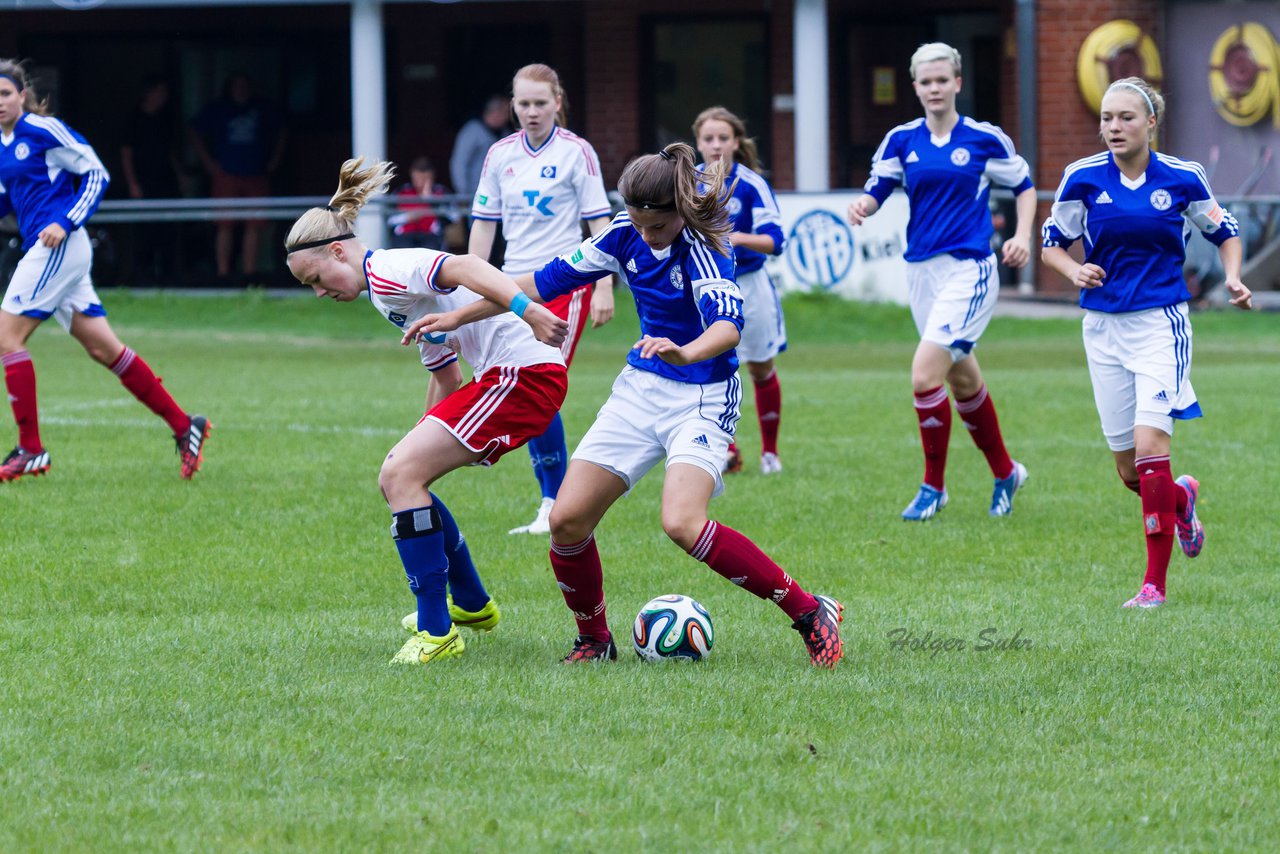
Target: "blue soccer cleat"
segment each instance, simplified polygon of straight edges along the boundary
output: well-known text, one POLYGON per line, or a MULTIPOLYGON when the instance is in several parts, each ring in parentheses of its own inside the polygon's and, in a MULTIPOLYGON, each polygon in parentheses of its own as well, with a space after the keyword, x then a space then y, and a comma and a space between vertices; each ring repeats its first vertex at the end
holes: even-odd
POLYGON ((925 521, 932 517, 948 503, 948 495, 945 489, 939 490, 927 484, 922 484, 917 495, 902 513, 902 519, 909 521, 925 521))
POLYGON ((1006 516, 1012 513, 1014 496, 1025 483, 1028 476, 1027 469, 1020 463, 1014 460, 1014 468, 1012 473, 1007 477, 995 480, 993 495, 989 512, 991 516, 1006 516))

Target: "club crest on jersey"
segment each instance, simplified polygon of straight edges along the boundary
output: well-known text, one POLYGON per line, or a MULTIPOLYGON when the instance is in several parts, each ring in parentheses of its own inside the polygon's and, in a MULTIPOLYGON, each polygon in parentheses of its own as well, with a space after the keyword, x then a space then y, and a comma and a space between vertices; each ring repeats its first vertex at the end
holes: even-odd
POLYGON ((541 167, 540 175, 543 179, 554 179, 556 176, 556 166, 551 165, 541 167))
POLYGON ((389 321, 399 327, 403 327, 406 320, 406 316, 395 312, 390 312, 387 316, 389 321))
POLYGON ((742 212, 742 204, 740 199, 736 197, 731 197, 727 206, 728 212, 731 217, 737 217, 742 212))
POLYGON ((1162 211, 1169 209, 1172 203, 1171 196, 1167 190, 1163 189, 1156 189, 1151 193, 1150 202, 1155 209, 1162 211))
POLYGON ((953 164, 957 166, 963 166, 969 163, 970 159, 970 154, 967 149, 962 147, 954 149, 951 153, 950 158, 953 164))
POLYGON ((26 143, 20 142, 15 146, 14 155, 17 160, 24 160, 30 155, 30 148, 26 143))
POLYGON ((673 287, 679 290, 684 290, 684 278, 682 269, 678 264, 672 268, 670 275, 670 281, 673 287))

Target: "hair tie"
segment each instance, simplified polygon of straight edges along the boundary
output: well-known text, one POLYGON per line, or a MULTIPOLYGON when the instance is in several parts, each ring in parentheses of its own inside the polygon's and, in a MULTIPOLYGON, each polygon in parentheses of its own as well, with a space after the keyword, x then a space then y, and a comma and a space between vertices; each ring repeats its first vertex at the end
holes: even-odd
POLYGON ((1122 87, 1130 88, 1138 92, 1143 98, 1149 109, 1149 115, 1154 116, 1158 115, 1151 99, 1145 90, 1135 84, 1125 81, 1118 81, 1113 83, 1108 87, 1111 89, 1122 87))
POLYGON ((323 205, 325 210, 331 212, 336 212, 339 210, 330 204, 323 205))
POLYGON ((661 158, 667 161, 673 161, 673 157, 665 148, 658 153, 661 158))
POLYGON ((322 239, 305 242, 287 248, 286 255, 307 249, 314 248, 327 245, 331 243, 352 238, 356 236, 353 232, 348 232, 338 235, 322 239))

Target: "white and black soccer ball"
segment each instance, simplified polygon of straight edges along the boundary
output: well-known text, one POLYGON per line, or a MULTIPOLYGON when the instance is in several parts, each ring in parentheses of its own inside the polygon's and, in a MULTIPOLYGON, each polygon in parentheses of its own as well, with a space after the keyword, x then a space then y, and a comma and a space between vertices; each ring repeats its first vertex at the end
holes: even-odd
POLYGON ((714 639, 714 630, 710 614, 701 604, 686 596, 671 594, 654 598, 643 606, 637 615, 633 627, 633 642, 637 655, 644 661, 657 662, 673 659, 700 660, 710 653, 714 639))

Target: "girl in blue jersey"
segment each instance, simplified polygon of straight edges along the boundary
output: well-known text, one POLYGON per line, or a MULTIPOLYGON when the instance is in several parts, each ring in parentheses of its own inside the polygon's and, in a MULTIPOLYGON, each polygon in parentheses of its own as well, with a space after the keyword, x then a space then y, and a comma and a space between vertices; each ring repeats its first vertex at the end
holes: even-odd
MULTIPOLYGON (((627 165, 618 185, 627 207, 601 233, 517 283, 538 300, 546 302, 611 272, 626 283, 635 299, 642 332, 598 417, 576 448, 551 515, 551 564, 566 602, 577 620, 578 636, 565 662, 613 660, 618 654, 606 620, 602 568, 593 534, 607 510, 660 461, 667 459, 660 517, 666 534, 696 559, 761 598, 772 600, 794 621, 814 665, 833 668, 843 653, 839 630, 842 607, 834 598, 807 593, 747 537, 707 516, 710 499, 723 491, 722 464, 739 415, 740 392, 735 351, 743 324, 742 296, 734 280, 728 241, 729 225, 724 204, 724 174, 720 165, 699 174, 691 146, 676 142, 657 154, 640 156, 627 165)), ((454 329, 459 315, 428 317, 406 328, 406 342, 421 333, 454 329)))
MULTIPOLYGON (((728 239, 734 250, 736 278, 744 299, 744 324, 737 352, 740 360, 745 361, 753 383, 762 444, 761 474, 775 474, 783 469, 777 453, 782 398, 773 359, 787 348, 785 324, 782 309, 773 281, 763 267, 767 256, 781 254, 784 241, 779 210, 770 185, 759 173, 760 166, 754 140, 747 136, 744 122, 728 109, 717 105, 701 112, 693 124, 694 139, 705 166, 723 161, 731 163, 725 178, 732 188, 727 206, 732 230, 728 239)), ((725 471, 732 473, 742 470, 742 457, 735 443, 731 443, 725 471)))
MULTIPOLYGON (((572 250, 581 241, 583 221, 593 236, 605 227, 612 212, 603 182, 599 159, 588 141, 566 130, 565 96, 557 72, 545 64, 530 64, 519 69, 512 80, 512 106, 521 130, 493 144, 486 157, 473 206, 468 252, 489 260, 500 221, 506 243, 502 270, 512 275, 532 272, 554 257, 572 250)), ((542 498, 534 520, 508 533, 548 534, 549 515, 566 470, 568 455, 562 419, 558 413, 544 434, 531 440, 527 445, 542 498)), ((611 280, 606 276, 596 283, 589 283, 546 305, 549 310, 569 323, 570 332, 561 348, 566 364, 570 364, 588 318, 596 328, 613 318, 614 304, 611 280)))
POLYGON ((946 43, 922 44, 910 61, 914 87, 926 116, 890 130, 876 153, 865 194, 849 206, 849 221, 855 226, 876 212, 897 186, 905 188, 911 207, 905 256, 912 316, 922 337, 912 361, 912 386, 925 460, 924 480, 917 494, 901 515, 905 520, 926 521, 949 502, 944 477, 951 425, 950 405, 944 383, 948 384, 963 422, 987 460, 995 480, 989 514, 997 517, 1011 513, 1013 497, 1028 477, 1025 467, 1010 458, 1001 435, 998 418, 973 351, 993 314, 998 292, 996 259, 990 248, 993 231, 988 203, 991 183, 1010 188, 1016 193, 1016 234, 1002 245, 1003 262, 1018 269, 1029 261, 1036 199, 1027 164, 1000 128, 959 115, 955 103, 962 84, 960 54, 946 43))
POLYGON ((109 368, 142 403, 166 421, 177 442, 182 478, 190 478, 201 466, 203 445, 211 427, 202 415, 188 415, 174 400, 145 361, 115 336, 91 281, 92 245, 83 227, 96 209, 109 181, 108 173, 85 138, 49 114, 29 86, 23 67, 15 61, 0 60, 0 217, 15 213, 26 252, 12 275, 0 307, 0 355, 8 395, 18 427, 18 444, 0 464, 0 482, 48 472, 51 460, 39 433, 35 370, 25 343, 41 323, 52 316, 83 346, 92 359, 109 368))
POLYGON ((1192 333, 1187 304, 1190 295, 1182 275, 1186 243, 1193 225, 1219 248, 1232 305, 1248 310, 1252 295, 1240 280, 1242 249, 1236 220, 1216 203, 1201 165, 1152 151, 1149 143, 1164 113, 1163 97, 1139 77, 1112 82, 1101 102, 1100 135, 1108 150, 1067 166, 1043 233, 1042 260, 1081 289, 1084 343, 1103 431, 1125 486, 1141 496, 1147 555, 1147 569, 1140 591, 1123 607, 1154 608, 1165 603, 1167 569, 1175 537, 1188 558, 1200 554, 1205 534, 1196 512, 1199 482, 1190 475, 1171 477, 1170 452, 1174 421, 1200 417, 1201 411, 1190 381, 1192 333), (1084 238, 1084 262, 1077 262, 1066 250, 1079 238, 1084 238))

